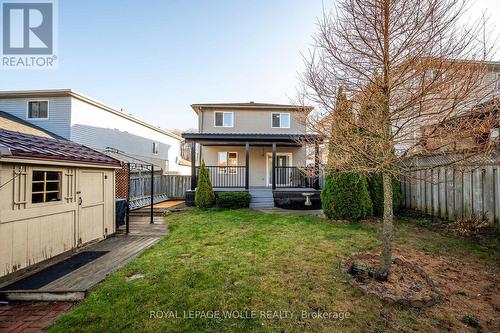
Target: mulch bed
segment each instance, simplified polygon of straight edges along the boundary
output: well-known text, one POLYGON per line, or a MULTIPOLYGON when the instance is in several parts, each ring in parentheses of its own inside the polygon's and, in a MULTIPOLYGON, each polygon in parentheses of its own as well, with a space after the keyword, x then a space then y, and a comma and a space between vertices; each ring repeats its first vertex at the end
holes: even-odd
MULTIPOLYGON (((352 276, 351 283, 360 288, 365 292, 376 295, 388 302, 401 304, 419 308, 426 306, 433 306, 439 299, 440 295, 440 291, 426 272, 415 264, 405 259, 404 257, 399 256, 394 258, 390 273, 387 281, 379 281, 366 275, 358 275, 352 276)), ((354 262, 358 265, 375 268, 379 266, 380 258, 379 254, 367 253, 358 253, 353 255, 342 263, 342 269, 348 273, 354 262)))

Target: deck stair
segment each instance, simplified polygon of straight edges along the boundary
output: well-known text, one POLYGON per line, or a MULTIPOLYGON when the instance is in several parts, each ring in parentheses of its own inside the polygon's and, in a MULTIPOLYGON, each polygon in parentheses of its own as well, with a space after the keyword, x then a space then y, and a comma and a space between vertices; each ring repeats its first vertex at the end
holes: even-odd
POLYGON ((269 189, 250 189, 249 192, 251 196, 250 208, 273 208, 274 206, 273 192, 269 189))

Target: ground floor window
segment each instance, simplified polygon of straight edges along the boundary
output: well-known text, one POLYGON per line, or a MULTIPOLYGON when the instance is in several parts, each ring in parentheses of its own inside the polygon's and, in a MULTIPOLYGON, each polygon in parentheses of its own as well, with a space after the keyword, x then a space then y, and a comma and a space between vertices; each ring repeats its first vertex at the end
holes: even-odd
POLYGON ((32 203, 40 203, 56 201, 61 201, 61 172, 49 171, 33 171, 32 178, 32 203))
POLYGON ((236 165, 237 167, 237 153, 235 152, 218 152, 218 160, 219 172, 224 174, 228 173, 231 174, 235 174, 237 170, 236 165))

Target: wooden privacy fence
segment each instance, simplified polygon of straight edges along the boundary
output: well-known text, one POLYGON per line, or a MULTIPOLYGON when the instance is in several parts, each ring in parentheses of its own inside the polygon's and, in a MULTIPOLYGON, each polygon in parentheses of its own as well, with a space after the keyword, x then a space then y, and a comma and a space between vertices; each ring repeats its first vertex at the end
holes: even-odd
POLYGON ((415 159, 412 163, 414 170, 401 177, 401 203, 403 207, 417 210, 427 214, 451 220, 476 217, 488 220, 500 227, 500 158, 497 154, 490 159, 472 162, 453 167, 438 167, 445 164, 451 157, 434 157, 415 159))
MULTIPOLYGON (((184 199, 186 190, 190 189, 190 176, 176 175, 154 175, 154 190, 155 198, 166 199, 184 199)), ((151 194, 151 175, 147 173, 139 173, 131 176, 130 181, 130 196, 131 200, 147 197, 151 194)))

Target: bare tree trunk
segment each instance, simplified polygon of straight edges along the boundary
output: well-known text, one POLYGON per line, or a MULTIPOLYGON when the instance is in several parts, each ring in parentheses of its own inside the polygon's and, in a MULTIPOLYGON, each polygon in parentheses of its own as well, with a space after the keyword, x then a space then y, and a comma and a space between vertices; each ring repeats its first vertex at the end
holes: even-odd
POLYGON ((393 200, 392 179, 391 174, 387 172, 383 172, 383 185, 384 201, 383 224, 383 248, 381 258, 381 271, 382 275, 388 275, 390 271, 390 267, 392 262, 392 251, 393 229, 393 200))

